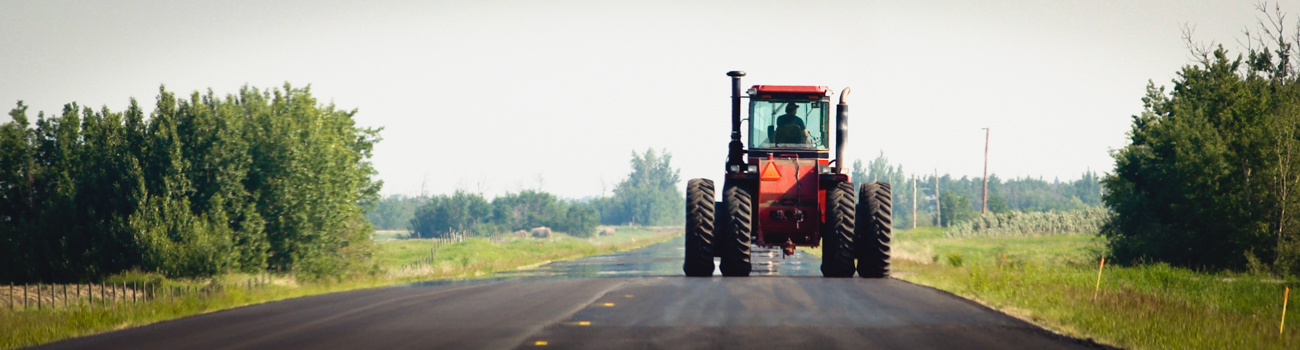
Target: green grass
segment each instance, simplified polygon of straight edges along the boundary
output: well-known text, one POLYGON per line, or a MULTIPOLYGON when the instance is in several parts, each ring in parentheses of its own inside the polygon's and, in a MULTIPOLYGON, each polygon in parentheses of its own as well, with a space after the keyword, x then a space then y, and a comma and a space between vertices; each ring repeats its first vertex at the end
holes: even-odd
POLYGON ((391 277, 428 276, 436 278, 485 276, 497 271, 510 270, 550 261, 605 254, 664 241, 676 234, 680 234, 680 228, 668 230, 639 227, 621 227, 615 235, 587 238, 577 238, 562 234, 556 234, 551 238, 543 239, 511 237, 497 242, 483 238, 470 238, 462 242, 447 244, 435 240, 419 239, 395 240, 378 243, 376 258, 382 265, 388 267, 387 272, 391 277))
POLYGON ((463 242, 444 244, 430 260, 429 249, 434 245, 432 240, 387 239, 377 242, 375 258, 380 267, 379 273, 331 281, 301 282, 285 275, 273 276, 269 282, 249 289, 247 282, 266 277, 240 274, 227 274, 211 280, 168 280, 152 274, 128 273, 110 278, 104 282, 114 283, 147 281, 169 287, 191 290, 175 298, 162 297, 146 302, 91 306, 84 303, 65 308, 11 311, 6 307, 0 311, 0 349, 12 349, 37 345, 64 339, 137 326, 193 315, 289 298, 436 279, 489 277, 495 272, 513 270, 550 261, 622 251, 669 240, 682 232, 679 228, 664 229, 620 227, 615 235, 588 239, 571 237, 561 234, 548 239, 514 238, 496 241, 474 237, 463 242), (220 292, 198 294, 194 289, 217 285, 224 286, 220 292))
MULTIPOLYGON (((1290 325, 1283 335, 1279 335, 1284 286, 1298 286, 1300 281, 1230 273, 1206 273, 1160 264, 1133 266, 1105 266, 1095 302, 1093 296, 1098 274, 1098 260, 1104 251, 1104 241, 1095 236, 1081 235, 1066 236, 949 238, 943 231, 933 228, 897 231, 894 240, 894 269, 896 278, 949 291, 1065 334, 1125 348, 1146 349, 1213 349, 1236 348, 1267 349, 1300 349, 1300 330, 1290 325)), ((1291 324, 1296 325, 1297 308, 1290 307, 1291 324)))

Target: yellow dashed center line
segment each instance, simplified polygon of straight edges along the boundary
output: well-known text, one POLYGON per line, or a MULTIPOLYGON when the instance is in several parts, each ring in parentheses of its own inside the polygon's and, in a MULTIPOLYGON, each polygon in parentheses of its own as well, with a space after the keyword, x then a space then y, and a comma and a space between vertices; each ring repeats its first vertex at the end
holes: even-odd
POLYGON ((633 295, 629 294, 624 296, 626 297, 624 298, 633 298, 633 295))
POLYGON ((590 322, 588 321, 581 321, 577 323, 579 324, 577 325, 582 326, 590 326, 590 322))
POLYGON ((613 307, 614 305, 614 303, 613 303, 608 302, 603 304, 604 307, 613 307))
POLYGON ((544 346, 548 345, 548 343, 547 341, 539 340, 537 341, 535 341, 534 345, 537 346, 544 346))

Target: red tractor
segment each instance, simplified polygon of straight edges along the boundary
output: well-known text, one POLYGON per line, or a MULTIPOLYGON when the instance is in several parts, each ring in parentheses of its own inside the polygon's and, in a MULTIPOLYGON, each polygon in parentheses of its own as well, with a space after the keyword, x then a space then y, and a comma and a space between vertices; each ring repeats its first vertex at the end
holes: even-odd
POLYGON ((821 270, 826 277, 852 277, 855 273, 864 278, 884 278, 890 274, 890 241, 892 237, 892 201, 890 185, 885 182, 871 182, 861 185, 855 197, 854 187, 845 171, 844 155, 848 118, 845 98, 851 90, 844 88, 836 109, 835 160, 829 157, 829 104, 832 91, 823 86, 755 85, 742 97, 740 78, 746 74, 740 70, 726 73, 732 78, 731 136, 721 203, 715 201, 715 184, 709 179, 693 179, 688 182, 686 193, 686 233, 684 273, 688 276, 712 276, 714 269, 714 257, 720 257, 719 268, 723 276, 748 276, 751 271, 751 245, 781 248, 785 255, 792 255, 797 246, 824 247, 821 270), (741 141, 741 98, 749 99, 749 149, 741 141))

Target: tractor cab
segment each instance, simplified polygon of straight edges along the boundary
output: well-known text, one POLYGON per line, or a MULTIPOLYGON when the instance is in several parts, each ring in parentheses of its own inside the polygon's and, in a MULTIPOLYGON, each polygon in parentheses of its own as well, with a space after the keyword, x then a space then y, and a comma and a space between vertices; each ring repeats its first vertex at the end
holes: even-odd
POLYGON ((792 86, 756 85, 748 90, 750 131, 749 136, 750 150, 764 150, 768 152, 788 150, 813 151, 807 155, 825 159, 829 146, 829 88, 822 86, 792 86))

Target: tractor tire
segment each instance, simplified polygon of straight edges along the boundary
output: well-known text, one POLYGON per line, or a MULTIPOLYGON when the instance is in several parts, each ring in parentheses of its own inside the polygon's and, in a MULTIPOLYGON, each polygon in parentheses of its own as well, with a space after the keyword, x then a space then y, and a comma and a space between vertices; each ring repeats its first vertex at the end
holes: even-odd
POLYGON ((840 182, 827 190, 825 199, 826 213, 826 221, 821 228, 823 252, 821 270, 825 277, 836 277, 841 278, 852 277, 854 273, 855 227, 855 199, 853 193, 853 185, 849 182, 840 182))
POLYGON ((892 200, 891 187, 889 183, 876 181, 863 184, 860 189, 857 213, 857 231, 858 242, 857 246, 858 258, 857 268, 859 276, 865 278, 889 278, 891 267, 892 216, 892 200))
POLYGON ((747 187, 731 184, 726 184, 724 191, 725 220, 721 225, 726 233, 721 239, 719 243, 721 261, 719 267, 723 276, 749 276, 752 270, 751 257, 752 219, 752 193, 747 187))
POLYGON ((698 277, 707 277, 712 276, 714 269, 713 259, 715 206, 713 181, 706 179, 691 179, 688 183, 686 191, 686 199, 685 256, 683 270, 687 276, 698 277))

